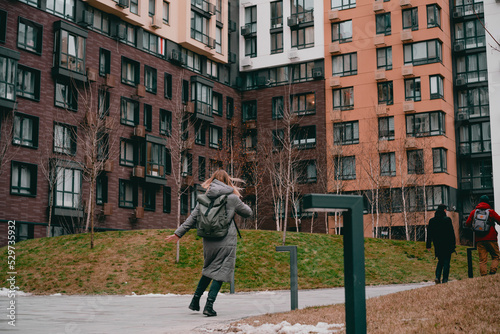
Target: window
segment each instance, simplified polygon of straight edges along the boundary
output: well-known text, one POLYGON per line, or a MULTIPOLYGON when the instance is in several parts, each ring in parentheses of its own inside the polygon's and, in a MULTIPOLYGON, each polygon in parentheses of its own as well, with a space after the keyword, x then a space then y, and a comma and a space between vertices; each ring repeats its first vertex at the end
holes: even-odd
POLYGON ((139 110, 140 106, 138 101, 126 98, 121 96, 121 112, 120 123, 125 125, 134 126, 139 124, 139 110))
MULTIPOLYGON (((269 81, 270 85, 274 85, 285 84, 289 82, 289 67, 287 66, 281 66, 279 67, 271 68, 268 73, 269 75, 269 81)), ((298 80, 301 76, 300 69, 300 66, 297 71, 298 71, 297 76, 298 80)), ((304 75, 305 78, 308 75, 304 75)), ((295 70, 295 67, 291 67, 294 68, 295 70)))
POLYGON ((410 79, 405 79, 404 84, 405 82, 405 100, 408 101, 421 101, 421 85, 420 78, 412 78, 410 79))
POLYGON ((243 101, 242 105, 243 113, 243 122, 257 119, 257 103, 256 99, 251 101, 243 101))
POLYGON ((316 147, 316 125, 311 126, 307 126, 294 128, 293 127, 291 137, 292 135, 292 146, 299 149, 308 149, 316 147))
POLYGON ((197 82, 192 82, 192 100, 195 101, 195 111, 198 115, 197 116, 203 115, 212 118, 212 101, 213 103, 212 92, 213 92, 212 87, 205 84, 199 81, 195 81, 197 82))
POLYGON ((206 177, 206 159, 205 157, 199 156, 198 161, 198 175, 199 181, 204 181, 206 177))
POLYGON ((411 150, 407 151, 407 156, 408 174, 424 174, 424 159, 423 150, 419 149, 421 150, 411 150))
POLYGON ((290 19, 295 20, 296 24, 290 27, 292 35, 291 36, 292 41, 291 46, 299 49, 306 48, 314 46, 314 10, 313 8, 314 4, 314 0, 293 0, 291 3, 291 14, 290 19))
POLYGON ((189 98, 189 81, 185 80, 183 80, 182 83, 182 90, 181 94, 182 98, 182 103, 186 104, 187 103, 188 103, 190 99, 189 98))
POLYGON ((353 91, 353 87, 345 87, 347 88, 336 89, 332 90, 333 98, 333 109, 336 110, 348 110, 353 109, 354 105, 353 91))
POLYGON ((148 136, 149 137, 146 143, 146 175, 159 178, 165 178, 165 145, 166 141, 164 141, 160 138, 155 138, 148 136))
POLYGON ((100 47, 99 58, 99 74, 100 76, 104 76, 111 73, 110 69, 111 63, 111 52, 108 50, 101 48, 100 47))
POLYGON ((301 28, 294 30, 292 30, 292 32, 291 39, 292 37, 291 45, 292 47, 296 47, 299 49, 309 48, 314 46, 314 26, 311 26, 307 27, 301 28))
POLYGON ((103 89, 99 89, 98 94, 98 113, 100 118, 102 118, 109 115, 110 105, 110 93, 105 88, 103 89))
POLYGON ((279 53, 283 52, 283 0, 278 1, 270 2, 271 10, 271 54, 279 53))
POLYGON ((284 98, 283 96, 279 96, 277 97, 273 97, 272 100, 272 119, 279 119, 283 118, 284 112, 284 98))
POLYGON ((180 201, 180 211, 181 215, 187 215, 189 206, 189 199, 188 195, 190 195, 186 192, 184 192, 181 194, 180 201))
POLYGON ((75 0, 57 1, 59 0, 47 0, 46 5, 46 11, 57 16, 67 19, 72 20, 76 19, 75 18, 75 0))
POLYGON ((257 38, 256 34, 257 30, 257 6, 250 6, 245 8, 245 28, 250 29, 250 34, 245 36, 245 56, 253 57, 257 57, 257 38))
POLYGON ((482 52, 480 53, 473 54, 462 56, 457 58, 456 64, 457 70, 457 78, 464 78, 466 81, 466 83, 471 83, 482 82, 487 81, 487 69, 486 52, 482 52))
POLYGON ((433 172, 436 173, 442 173, 447 172, 447 150, 444 148, 434 148, 432 149, 433 159, 433 172))
POLYGON ((462 189, 470 189, 474 190, 491 189, 493 188, 492 163, 491 159, 481 159, 477 160, 473 160, 468 164, 462 164, 461 185, 462 189))
POLYGON ((293 169, 293 178, 299 183, 314 183, 317 181, 317 177, 316 160, 302 160, 304 161, 299 161, 294 164, 293 169))
POLYGON ((151 93, 156 94, 157 90, 157 70, 154 68, 145 65, 144 70, 145 71, 144 76, 145 87, 146 91, 151 93))
POLYGON ((342 10, 346 9, 355 8, 356 6, 356 0, 331 0, 331 8, 334 9, 342 10))
POLYGON ((486 46, 485 30, 482 24, 479 20, 469 20, 471 21, 460 22, 455 24, 455 45, 460 45, 462 50, 467 49, 471 49, 486 46))
POLYGON ((53 148, 54 152, 66 154, 71 155, 75 155, 77 147, 77 130, 76 126, 66 125, 68 124, 54 123, 54 129, 53 148))
POLYGON ((464 125, 459 128, 460 152, 462 154, 470 154, 487 152, 491 152, 491 135, 490 122, 483 122, 466 125, 464 125))
POLYGON ((121 73, 121 82, 125 84, 134 86, 140 83, 140 65, 139 63, 135 61, 122 56, 121 73))
POLYGON ((31 196, 35 197, 37 193, 37 165, 13 161, 11 163, 11 184, 10 193, 13 195, 31 196))
POLYGON ((164 97, 170 99, 172 99, 172 75, 168 73, 165 73, 164 80, 164 97))
POLYGON ((334 162, 335 176, 335 180, 352 180, 356 179, 356 165, 355 156, 349 156, 347 157, 336 157, 334 162))
POLYGON ((381 48, 377 49, 377 68, 380 69, 391 70, 392 68, 392 47, 384 47, 386 48, 381 48))
POLYGON ((186 153, 188 154, 183 154, 181 158, 181 176, 184 177, 190 175, 192 175, 192 154, 186 153))
POLYGON ((395 156, 395 152, 390 152, 386 153, 380 153, 380 175, 383 176, 396 176, 396 167, 395 156))
POLYGON ((216 25, 216 30, 215 47, 215 51, 220 54, 222 54, 222 28, 217 26, 216 25))
POLYGON ((34 100, 39 101, 40 97, 40 85, 41 71, 27 67, 22 65, 18 65, 17 78, 17 90, 16 94, 18 96, 34 100))
POLYGON ((417 7, 413 7, 411 8, 402 10, 402 22, 403 29, 419 30, 418 29, 418 9, 417 7))
POLYGON ((234 114, 234 99, 231 97, 227 97, 226 100, 226 115, 227 119, 232 119, 232 118, 234 114))
POLYGON ((428 186, 425 188, 426 194, 427 206, 427 210, 437 210, 438 205, 445 203, 450 203, 449 200, 449 187, 447 186, 441 186, 437 185, 439 186, 428 186))
POLYGON ((108 202, 108 178, 105 173, 101 173, 97 176, 96 181, 96 204, 101 205, 108 202))
POLYGON ((74 111, 78 111, 78 92, 77 90, 70 81, 64 81, 57 79, 55 87, 56 91, 55 92, 55 106, 67 109, 74 111))
POLYGON ((131 13, 138 15, 138 6, 139 0, 130 0, 130 5, 129 9, 131 13))
POLYGON ((210 125, 209 127, 210 139, 209 143, 209 147, 218 149, 222 149, 222 138, 223 140, 222 128, 216 126, 210 125))
POLYGON ((385 117, 379 118, 378 122, 379 140, 394 140, 395 138, 394 118, 395 117, 391 116, 389 117, 385 117))
POLYGON ((279 150, 280 150, 283 148, 284 138, 284 130, 282 129, 278 129, 276 130, 272 130, 272 134, 273 148, 279 150))
POLYGON ((213 100, 212 104, 213 114, 220 116, 222 116, 223 111, 222 109, 222 105, 223 101, 222 94, 214 92, 213 93, 213 100))
MULTIPOLYGON (((17 60, 8 56, 11 54, 3 54, 0 49, 0 99, 4 99, 13 102, 16 100, 16 84, 17 64, 17 60)), ((3 103, 0 103, 1 106, 7 106, 3 103)), ((9 104, 11 110, 14 106, 9 104)))
POLYGON ((17 46, 18 48, 33 52, 41 55, 42 49, 42 40, 43 26, 39 24, 29 20, 19 17, 18 28, 18 33, 17 46))
POLYGON ((342 76, 357 75, 357 53, 349 53, 351 54, 346 54, 332 57, 332 66, 333 70, 332 75, 335 76, 342 76))
POLYGON ((170 213, 171 211, 171 188, 169 187, 163 187, 163 212, 166 213, 170 213))
POLYGON ((151 132, 152 130, 152 106, 148 104, 144 103, 144 126, 146 131, 151 132))
POLYGON ((404 56, 404 64, 422 65, 425 64, 439 62, 442 60, 442 43, 438 40, 429 40, 431 41, 426 41, 408 44, 403 44, 404 56))
POLYGON ((165 174, 167 175, 171 175, 172 171, 172 161, 171 152, 169 149, 165 149, 165 174))
POLYGON ((15 113, 13 134, 12 143, 18 145, 35 148, 38 148, 39 121, 38 117, 28 115, 19 113, 15 113))
POLYGON ((488 87, 478 87, 465 90, 458 91, 457 96, 458 113, 465 113, 471 118, 489 116, 489 100, 488 87))
POLYGON ((444 97, 443 82, 443 77, 439 75, 434 75, 430 76, 430 99, 443 99, 444 97))
POLYGON ((301 94, 291 95, 291 112, 300 115, 307 115, 316 113, 315 98, 315 93, 305 93, 301 94))
POLYGON ((342 43, 351 42, 352 40, 352 20, 337 23, 333 23, 331 24, 332 34, 332 42, 337 42, 342 43))
POLYGON ((204 44, 208 45, 209 39, 209 22, 210 20, 205 17, 197 12, 192 10, 191 13, 191 38, 192 38, 204 44))
POLYGON ((155 14, 155 0, 147 0, 149 1, 148 12, 149 16, 154 16, 155 14))
POLYGON ((160 109, 160 114, 159 116, 160 120, 159 131, 161 135, 171 136, 172 130, 172 114, 169 110, 160 109))
POLYGON ((93 30, 100 32, 104 34, 109 35, 110 31, 110 22, 111 20, 109 14, 94 8, 87 7, 87 10, 91 12, 93 16, 92 25, 93 30))
MULTIPOLYGON (((314 79, 313 78, 312 73, 314 66, 314 62, 306 62, 308 63, 303 63, 299 64, 291 65, 292 77, 292 81, 295 82, 302 82, 310 80, 314 79)), ((286 82, 287 84, 288 82, 288 76, 286 82)))
POLYGON ((133 208, 136 206, 137 202, 137 186, 134 185, 131 180, 126 180, 120 179, 119 182, 119 207, 124 208, 133 208))
MULTIPOLYGON (((57 21, 54 28, 55 32, 54 44, 55 56, 55 67, 59 70, 65 70, 69 72, 62 71, 64 75, 73 76, 72 72, 82 75, 86 74, 85 57, 86 40, 87 34, 86 32, 69 24, 64 21, 57 21)), ((63 3, 69 3, 68 1, 63 3)), ((82 78, 80 75, 78 78, 82 78)))
POLYGON ((142 31, 143 36, 142 41, 143 46, 143 50, 152 54, 162 56, 161 52, 159 49, 159 44, 160 44, 159 40, 163 42, 165 42, 164 40, 153 34, 146 31, 142 31))
POLYGON ((206 72, 207 76, 213 79, 218 79, 219 75, 219 72, 218 63, 207 59, 206 62, 206 72))
POLYGON ((382 104, 391 105, 394 103, 393 98, 393 83, 392 81, 388 81, 386 82, 381 82, 377 84, 378 96, 378 104, 382 104))
POLYGON ((56 183, 54 195, 54 203, 55 207, 78 209, 81 207, 81 190, 82 174, 81 170, 77 169, 69 168, 58 166, 56 169, 56 183))
POLYGON ((162 19, 163 17, 163 23, 168 24, 169 24, 169 10, 170 10, 169 6, 169 2, 163 1, 163 14, 162 19))
POLYGON ((182 59, 185 59, 185 63, 184 66, 196 73, 201 73, 201 56, 191 51, 186 49, 182 49, 182 59))
POLYGON ((281 31, 277 32, 272 32, 271 35, 271 54, 283 53, 283 32, 281 31))
MULTIPOLYGON (((26 240, 30 239, 34 239, 34 224, 19 224, 19 222, 16 222, 16 240, 15 238, 16 243, 26 240)), ((56 228, 62 230, 62 227, 52 226, 51 227, 52 230, 56 228)), ((52 231, 51 235, 54 236, 54 234, 52 231)), ((62 235, 62 233, 58 235, 62 235)))
POLYGON ((251 130, 247 130, 243 136, 243 143, 244 153, 255 152, 257 149, 257 130, 253 129, 251 130))
POLYGON ((121 139, 120 144, 120 162, 119 160, 120 165, 128 166, 130 167, 134 167, 136 159, 135 160, 136 153, 135 155, 134 141, 126 139, 121 139))
POLYGON ((441 9, 438 5, 434 4, 427 6, 427 28, 440 27, 441 25, 441 9))
POLYGON ((436 112, 431 112, 414 114, 406 116, 406 133, 408 137, 417 137, 428 136, 445 135, 445 116, 444 112, 440 111, 434 111, 436 112))
POLYGON ((354 122, 334 123, 333 127, 334 143, 336 145, 342 145, 359 144, 359 121, 352 121, 354 122))
POLYGON ((124 43, 134 47, 136 47, 137 42, 136 33, 136 29, 134 25, 121 21, 120 26, 124 26, 125 27, 124 32, 125 30, 125 38, 122 40, 124 43))
POLYGON ((7 27, 7 12, 3 10, 0 10, 0 43, 5 43, 6 39, 7 27))
POLYGON ((389 35, 391 34, 391 18, 390 13, 385 13, 381 14, 377 14, 375 17, 376 21, 376 34, 380 34, 389 35))

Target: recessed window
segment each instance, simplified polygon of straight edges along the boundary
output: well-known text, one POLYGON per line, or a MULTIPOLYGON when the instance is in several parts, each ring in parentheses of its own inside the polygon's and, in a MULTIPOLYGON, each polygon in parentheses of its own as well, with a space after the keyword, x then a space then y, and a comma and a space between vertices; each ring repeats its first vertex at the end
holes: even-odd
POLYGON ((376 20, 376 34, 380 34, 389 35, 391 34, 391 17, 390 13, 385 13, 381 14, 377 14, 375 18, 376 20))
POLYGON ((380 153, 380 175, 383 176, 395 176, 396 174, 395 152, 389 152, 387 153, 380 153))
POLYGON ((145 65, 145 74, 144 72, 145 77, 146 78, 144 78, 146 91, 151 93, 156 94, 157 88, 157 70, 154 68, 145 65))
POLYGON ((213 100, 212 104, 213 114, 220 116, 222 116, 223 110, 222 108, 223 100, 222 94, 214 92, 213 93, 213 100))
POLYGON ((334 139, 334 145, 342 145, 359 144, 359 121, 352 121, 354 122, 334 123, 333 133, 334 139))
POLYGON ((430 98, 433 99, 442 99, 444 98, 443 77, 439 75, 432 75, 434 76, 430 76, 430 98))
POLYGON ((413 150, 407 151, 407 160, 408 174, 424 174, 424 159, 423 150, 419 149, 420 150, 413 150))
POLYGON ((378 123, 379 140, 395 140, 395 136, 394 117, 392 116, 388 117, 385 117, 379 118, 378 123))
POLYGON ((386 82, 382 82, 377 84, 378 98, 378 104, 382 104, 391 105, 394 103, 393 98, 393 83, 392 81, 388 81, 386 82))
POLYGON ((80 169, 61 167, 59 165, 56 169, 56 184, 54 194, 54 203, 55 207, 64 208, 77 209, 81 209, 81 199, 82 191, 81 187, 82 181, 82 173, 80 169))
POLYGON ((357 74, 357 53, 352 53, 348 54, 342 55, 332 57, 332 69, 333 67, 332 76, 348 76, 357 74))
POLYGON ((19 113, 16 113, 14 119, 14 127, 12 143, 18 145, 35 148, 38 148, 39 121, 38 117, 28 115, 19 113))
POLYGON ((161 139, 157 138, 150 137, 146 143, 146 175, 158 178, 165 178, 165 145, 166 141, 162 141, 161 139))
POLYGON ((294 30, 292 30, 292 47, 295 47, 299 49, 314 47, 314 26, 310 26, 308 27, 301 28, 294 30))
POLYGON ((120 123, 125 125, 134 126, 139 124, 139 102, 135 100, 122 97, 121 100, 121 114, 120 123))
POLYGON ((354 105, 353 91, 353 87, 345 87, 347 88, 336 89, 332 90, 333 100, 333 109, 336 110, 348 110, 353 109, 354 105))
POLYGON ((205 125, 201 123, 195 125, 195 143, 199 145, 203 145, 203 147, 206 143, 206 127, 205 125))
POLYGON ((136 206, 137 200, 137 186, 133 186, 135 185, 130 180, 126 180, 120 179, 119 182, 119 207, 126 208, 133 208, 136 206))
POLYGON ((99 117, 102 118, 109 115, 110 107, 110 92, 105 89, 100 89, 98 92, 98 109, 99 117))
POLYGON ((242 105, 243 113, 243 122, 257 119, 257 103, 256 99, 251 101, 244 101, 242 105))
POLYGON ((332 42, 337 42, 342 43, 351 42, 352 40, 352 20, 347 21, 335 23, 332 23, 331 27, 332 29, 332 42))
POLYGON ((160 116, 159 114, 160 121, 160 125, 159 131, 161 135, 170 136, 172 131, 172 114, 169 110, 160 109, 160 116))
POLYGON ((18 65, 17 82, 17 96, 38 101, 39 101, 40 97, 40 91, 41 71, 21 65, 18 65))
POLYGON ((171 211, 171 188, 169 187, 163 187, 163 212, 166 213, 170 213, 171 211))
POLYGON ((155 211, 156 209, 156 193, 155 188, 146 186, 143 189, 143 206, 145 211, 155 211))
POLYGON ((8 101, 0 101, 0 105, 11 109, 15 107, 13 103, 16 101, 16 71, 18 62, 17 59, 12 58, 12 53, 7 51, 9 49, 2 48, 0 51, 0 66, 2 70, 0 72, 0 98, 8 101))
POLYGON ((302 94, 296 94, 291 96, 291 112, 300 115, 304 115, 315 114, 316 112, 315 97, 315 93, 306 93, 302 94))
MULTIPOLYGON (((308 81, 313 79, 312 75, 314 66, 315 67, 314 62, 309 62, 305 63, 295 64, 291 65, 292 79, 293 82, 303 82, 308 81)), ((281 67, 276 75, 277 82, 284 83, 285 79, 288 84, 288 74, 285 69, 287 67, 281 67)), ((346 55, 347 58, 351 55, 346 55)))
POLYGON ((143 50, 153 54, 156 55, 160 55, 159 48, 159 38, 157 35, 150 33, 147 31, 143 30, 142 33, 143 37, 142 38, 142 42, 143 50))
POLYGON ((405 100, 408 101, 420 101, 421 99, 421 85, 420 78, 412 78, 408 79, 405 79, 405 100))
POLYGON ((276 130, 272 130, 272 135, 273 149, 277 150, 281 150, 283 148, 284 140, 284 130, 282 129, 278 129, 276 130))
POLYGON ((279 96, 277 97, 273 97, 272 100, 272 118, 275 119, 279 119, 283 118, 284 112, 284 98, 283 96, 279 96))
POLYGON ((130 6, 129 8, 130 12, 137 15, 138 13, 138 6, 139 0, 130 0, 130 6))
POLYGON ((464 78, 466 83, 472 83, 483 82, 487 81, 488 77, 487 70, 487 61, 486 52, 481 52, 479 53, 469 54, 464 56, 458 57, 456 63, 457 74, 457 78, 464 78))
POLYGON ((19 17, 18 28, 18 35, 17 44, 18 48, 33 52, 41 55, 42 49, 42 42, 43 26, 39 24, 29 20, 19 17))
POLYGON ((337 180, 352 180, 356 179, 356 163, 355 156, 348 156, 346 157, 335 157, 334 164, 334 168, 335 172, 334 177, 337 180))
POLYGON ((294 128, 293 127, 291 137, 292 135, 292 146, 301 149, 310 149, 316 147, 316 125, 311 126, 307 126, 294 128))
POLYGON ((121 80, 122 83, 134 86, 138 84, 140 81, 140 64, 137 62, 133 60, 129 59, 125 57, 122 57, 121 80))
POLYGON ((164 97, 168 99, 172 99, 172 75, 168 73, 165 73, 164 78, 164 97))
POLYGON ((131 140, 125 139, 121 139, 120 144, 120 162, 119 160, 120 165, 122 165, 132 167, 135 165, 135 151, 134 142, 131 140))
POLYGON ((169 6, 169 2, 163 1, 163 11, 162 13, 163 23, 168 24, 169 24, 169 14, 170 10, 169 6))
POLYGON ((226 100, 226 118, 231 120, 234 114, 234 99, 231 97, 227 97, 226 100))
POLYGON ((91 12, 93 16, 92 25, 93 30, 100 32, 104 34, 109 35, 110 31, 110 23, 111 21, 110 14, 106 13, 95 8, 93 8, 87 7, 87 10, 91 12))
POLYGON ((54 126, 54 131, 53 148, 54 152, 66 154, 71 155, 75 155, 77 147, 77 130, 76 126, 67 125, 67 124, 56 123, 54 126))
POLYGON ((149 4, 148 8, 148 12, 149 16, 154 16, 155 14, 155 0, 148 0, 149 4))
POLYGON ((100 47, 99 60, 99 75, 104 76, 111 73, 110 69, 111 61, 111 52, 108 50, 101 48, 100 47))
POLYGON ((198 114, 203 116, 212 117, 212 101, 213 103, 212 94, 212 87, 209 86, 197 81, 198 82, 192 82, 192 100, 195 101, 195 112, 198 114))
POLYGON ((151 105, 144 103, 144 126, 146 131, 151 132, 152 130, 152 109, 153 109, 151 105))
POLYGON ((186 153, 182 155, 181 160, 181 176, 184 177, 190 175, 192 175, 192 154, 188 153, 186 153))
POLYGON ((392 47, 384 47, 386 48, 381 48, 377 49, 377 68, 380 69, 391 70, 392 68, 392 47))
POLYGON ((419 30, 418 29, 418 9, 417 7, 413 7, 411 8, 402 10, 402 23, 403 29, 419 30))
POLYGON ((295 181, 296 179, 298 183, 314 183, 317 181, 317 177, 316 160, 303 160, 295 163, 293 167, 293 175, 295 181))
POLYGON ((206 158, 201 156, 199 156, 198 163, 198 175, 199 181, 204 181, 206 177, 206 158))
POLYGON ((250 33, 244 36, 245 38, 245 56, 253 57, 257 57, 257 38, 256 34, 257 30, 257 6, 250 6, 245 8, 245 27, 250 33))
POLYGON ((57 79, 55 87, 55 106, 59 107, 73 111, 78 111, 78 91, 74 85, 70 80, 61 80, 57 79))
POLYGON ((22 162, 12 161, 11 164, 11 186, 10 193, 13 195, 32 196, 36 196, 37 192, 37 165, 22 162))
POLYGON ((447 150, 444 148, 434 148, 432 149, 433 159, 433 172, 436 173, 442 173, 447 172, 447 150))
POLYGON ((210 136, 209 147, 218 149, 222 149, 222 145, 223 135, 222 128, 221 128, 217 126, 210 125, 209 130, 210 136))
POLYGON ((96 204, 101 205, 108 202, 108 178, 106 174, 107 173, 101 173, 97 176, 96 181, 96 204))
POLYGON ((7 25, 7 12, 3 10, 0 10, 0 43, 5 43, 6 39, 7 25))

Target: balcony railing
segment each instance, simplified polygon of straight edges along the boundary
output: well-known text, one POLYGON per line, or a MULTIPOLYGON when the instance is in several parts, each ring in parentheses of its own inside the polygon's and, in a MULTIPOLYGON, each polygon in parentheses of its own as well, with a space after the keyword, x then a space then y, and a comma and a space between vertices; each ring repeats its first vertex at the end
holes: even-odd
POLYGON ((314 20, 314 10, 307 10, 309 11, 298 12, 300 13, 295 13, 288 17, 288 26, 292 27, 300 24, 313 22, 314 20))
POLYGON ((214 15, 215 13, 215 5, 207 1, 203 0, 191 0, 192 7, 193 6, 194 6, 209 14, 214 15))
POLYGON ((470 4, 458 5, 454 6, 453 14, 454 13, 458 13, 460 14, 454 14, 455 18, 458 15, 458 17, 471 15, 480 14, 484 13, 484 7, 483 2, 479 2, 477 3, 470 4))

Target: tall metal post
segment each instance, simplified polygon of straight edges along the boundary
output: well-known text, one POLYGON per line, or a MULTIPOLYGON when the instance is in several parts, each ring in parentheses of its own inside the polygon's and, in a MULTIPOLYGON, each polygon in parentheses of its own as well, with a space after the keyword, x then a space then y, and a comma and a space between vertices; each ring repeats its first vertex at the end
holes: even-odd
POLYGON ((290 279, 291 301, 291 310, 294 310, 298 308, 298 276, 297 253, 297 246, 277 246, 275 251, 282 252, 290 252, 290 279))

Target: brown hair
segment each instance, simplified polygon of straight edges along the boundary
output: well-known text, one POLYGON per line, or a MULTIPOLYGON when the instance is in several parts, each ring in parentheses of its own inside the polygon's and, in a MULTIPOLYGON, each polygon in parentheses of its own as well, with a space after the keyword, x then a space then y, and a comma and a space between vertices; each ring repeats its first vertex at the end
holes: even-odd
POLYGON ((241 188, 237 187, 234 183, 234 181, 237 181, 242 182, 242 180, 234 178, 231 178, 226 171, 222 169, 219 169, 214 172, 210 178, 205 181, 202 185, 203 188, 208 189, 210 185, 213 181, 215 179, 233 188, 233 193, 239 197, 241 197, 241 193, 240 192, 241 188))

